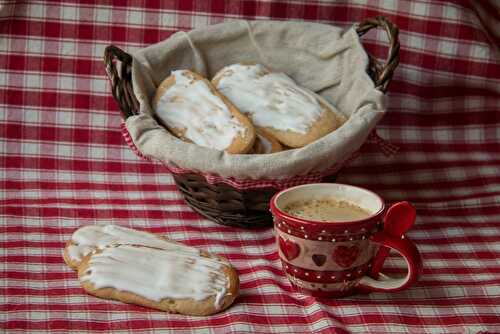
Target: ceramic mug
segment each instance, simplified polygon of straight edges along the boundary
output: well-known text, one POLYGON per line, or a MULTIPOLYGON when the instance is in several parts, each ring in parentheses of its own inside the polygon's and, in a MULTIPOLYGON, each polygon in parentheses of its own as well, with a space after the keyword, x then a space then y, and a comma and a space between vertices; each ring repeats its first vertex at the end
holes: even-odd
POLYGON ((346 296, 358 292, 380 291, 393 292, 408 288, 417 280, 422 268, 420 255, 415 245, 402 233, 412 225, 415 218, 415 209, 406 202, 397 203, 387 210, 381 197, 366 189, 349 185, 333 183, 319 183, 292 187, 279 192, 271 199, 270 205, 274 220, 275 233, 280 257, 284 271, 294 287, 304 293, 320 297, 346 296), (327 198, 348 201, 370 212, 368 217, 354 221, 330 222, 315 221, 292 216, 282 210, 289 204, 297 201, 327 198), (379 272, 390 248, 402 254, 407 266, 407 275, 402 278, 391 278, 379 272))

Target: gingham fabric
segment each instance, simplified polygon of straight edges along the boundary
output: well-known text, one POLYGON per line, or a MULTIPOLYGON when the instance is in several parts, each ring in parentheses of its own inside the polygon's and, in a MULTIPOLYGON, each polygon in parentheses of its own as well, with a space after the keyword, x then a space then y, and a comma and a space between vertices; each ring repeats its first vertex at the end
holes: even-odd
MULTIPOLYGON (((0 2, 0 134, 1 138, 0 259, 0 331, 7 333, 93 332, 258 333, 500 333, 500 130, 500 77, 498 28, 499 12, 492 1, 332 1, 196 1, 172 0, 159 3, 133 0, 116 1, 68 1, 0 2), (102 61, 104 48, 112 43, 130 52, 169 37, 174 32, 237 18, 306 20, 346 26, 377 15, 385 15, 400 27, 401 61, 389 90, 388 112, 378 128, 379 135, 401 148, 396 155, 387 158, 372 144, 365 145, 359 158, 342 170, 338 181, 364 186, 380 193, 388 202, 407 199, 417 207, 418 220, 408 235, 415 241, 423 256, 424 268, 420 281, 411 289, 394 294, 376 293, 323 301, 294 292, 281 269, 271 228, 251 231, 221 226, 201 218, 184 203, 165 166, 137 158, 122 139, 118 107, 112 97, 102 61), (85 224, 112 223, 154 232, 226 256, 240 272, 241 295, 232 307, 216 316, 200 317, 174 315, 88 296, 80 287, 75 274, 63 262, 60 251, 75 229, 85 224)), ((383 60, 387 39, 381 30, 363 37, 367 51, 383 60)), ((388 274, 404 273, 404 261, 392 253, 385 266, 388 274)))

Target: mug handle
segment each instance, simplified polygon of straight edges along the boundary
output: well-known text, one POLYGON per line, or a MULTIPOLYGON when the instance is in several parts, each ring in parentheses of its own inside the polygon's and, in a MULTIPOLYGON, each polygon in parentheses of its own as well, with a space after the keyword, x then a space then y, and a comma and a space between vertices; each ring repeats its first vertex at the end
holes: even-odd
POLYGON ((367 276, 362 277, 358 284, 357 288, 365 292, 376 291, 394 292, 404 290, 416 282, 422 271, 422 261, 419 251, 413 242, 402 234, 412 225, 415 219, 415 209, 407 202, 400 202, 395 204, 388 210, 384 220, 384 230, 373 235, 370 240, 381 246, 373 261, 373 265, 371 274, 374 278, 367 276), (405 259, 408 268, 408 272, 404 278, 391 278, 379 272, 389 251, 389 247, 395 250, 405 259), (399 221, 399 227, 394 227, 397 221, 399 221))
MULTIPOLYGON (((368 276, 362 277, 357 286, 357 289, 367 292, 375 291, 388 292, 394 292, 404 290, 416 282, 422 271, 422 262, 420 254, 414 243, 406 237, 403 236, 399 238, 390 235, 384 231, 380 231, 371 237, 371 241, 381 245, 381 246, 391 248, 400 253, 405 260, 407 264, 408 271, 406 276, 402 278, 391 278, 381 273, 378 274, 378 280, 368 276)), ((377 262, 377 258, 375 258, 373 263, 377 262)))

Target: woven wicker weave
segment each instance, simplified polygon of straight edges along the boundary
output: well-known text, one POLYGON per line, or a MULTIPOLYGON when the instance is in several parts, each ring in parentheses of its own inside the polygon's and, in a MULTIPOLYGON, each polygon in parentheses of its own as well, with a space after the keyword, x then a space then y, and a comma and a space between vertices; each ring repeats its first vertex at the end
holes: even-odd
MULTIPOLYGON (((272 224, 272 220, 269 210, 269 201, 277 190, 273 188, 266 188, 250 190, 240 190, 225 184, 209 184, 203 176, 195 173, 186 174, 172 174, 178 187, 188 204, 196 211, 211 220, 220 224, 248 228, 266 226, 272 224)), ((111 83, 113 97, 118 102, 123 118, 138 114, 139 104, 133 92, 131 75, 132 57, 128 54, 115 46, 111 45, 105 49, 104 58, 107 73, 111 83)), ((378 27, 384 28, 388 36, 389 42, 388 56, 384 64, 369 55, 370 63, 368 73, 373 80, 377 89, 385 92, 399 61, 399 53, 398 28, 384 17, 376 17, 364 21, 357 26, 358 35, 362 36, 371 29, 378 27)), ((329 183, 335 179, 335 174, 322 180, 329 183)))

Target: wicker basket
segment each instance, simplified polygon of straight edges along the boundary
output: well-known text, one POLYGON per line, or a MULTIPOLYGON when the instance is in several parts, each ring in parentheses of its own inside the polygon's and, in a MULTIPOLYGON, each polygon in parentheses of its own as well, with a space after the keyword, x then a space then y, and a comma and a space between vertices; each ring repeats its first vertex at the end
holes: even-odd
MULTIPOLYGON (((194 210, 211 220, 220 224, 248 228, 252 228, 270 225, 272 220, 269 210, 269 201, 278 189, 272 188, 247 189, 241 190, 224 183, 210 184, 203 175, 192 173, 185 173, 179 174, 173 173, 173 177, 178 188, 187 202, 194 210)), ((113 96, 120 106, 122 116, 125 120, 130 116, 138 114, 139 104, 133 92, 131 74, 132 56, 112 45, 105 48, 104 60, 107 72, 111 82, 113 96)), ((398 28, 384 17, 376 17, 360 23, 356 30, 360 37, 373 28, 380 27, 386 30, 389 41, 388 57, 384 64, 369 56, 370 62, 368 73, 374 82, 377 89, 385 92, 399 61, 399 53, 398 28)), ((331 175, 322 179, 325 183, 335 180, 336 175, 331 175)))

